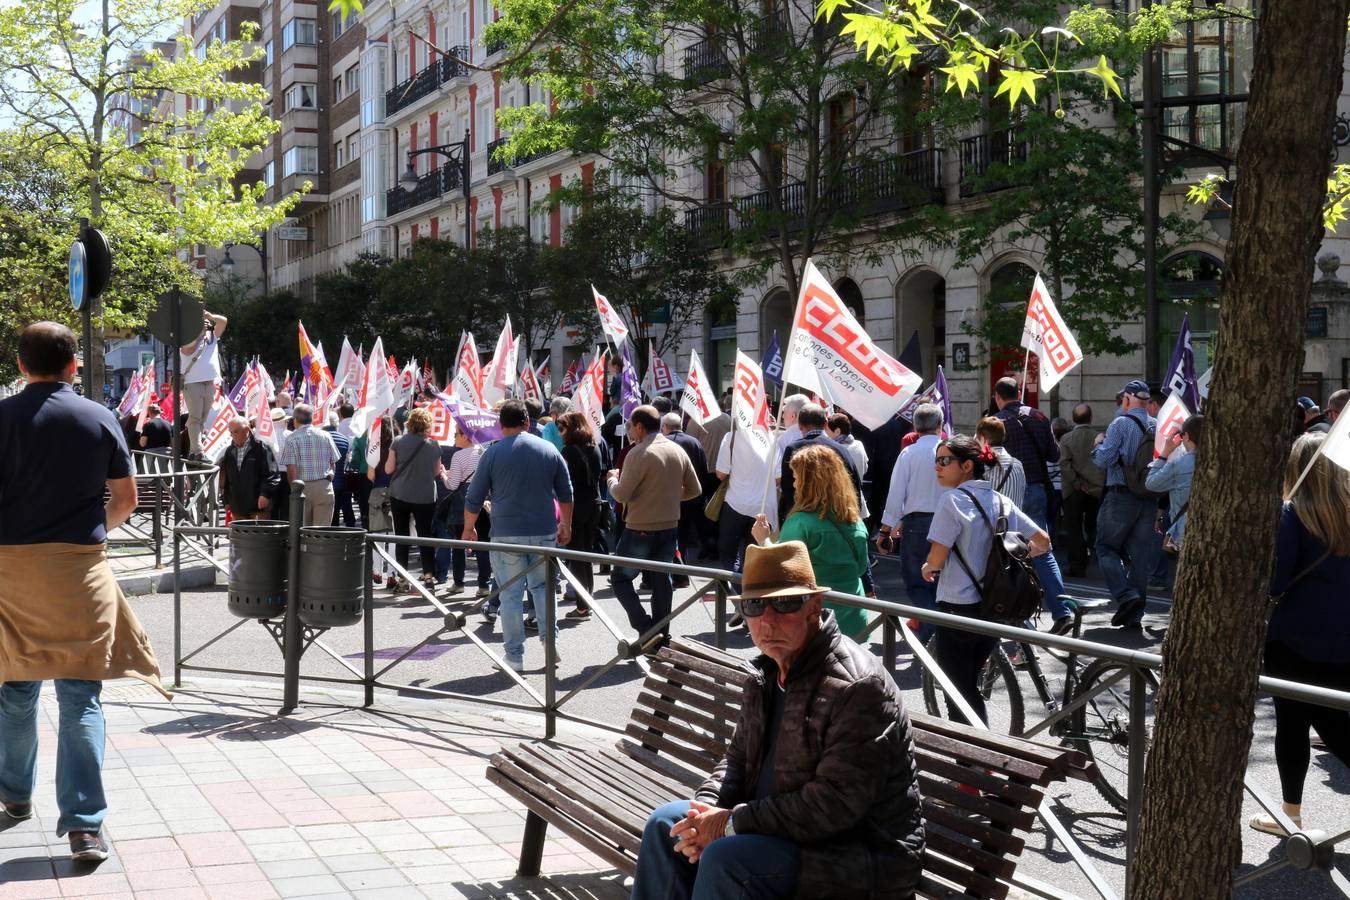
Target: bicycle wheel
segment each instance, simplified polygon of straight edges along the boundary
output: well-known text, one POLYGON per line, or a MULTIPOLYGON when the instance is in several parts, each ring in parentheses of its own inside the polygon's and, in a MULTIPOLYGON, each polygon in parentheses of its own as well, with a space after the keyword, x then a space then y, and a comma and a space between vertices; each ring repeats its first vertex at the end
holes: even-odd
MULTIPOLYGON (((981 673, 980 682, 990 729, 1001 734, 1020 735, 1025 727, 1023 698, 1016 672, 1001 645, 995 648, 981 673)), ((933 674, 925 668, 922 686, 926 711, 931 715, 943 716, 946 712, 938 697, 940 692, 933 674)), ((935 634, 926 645, 928 652, 934 655, 937 638, 935 634)))
MULTIPOLYGON (((1070 716, 1069 728, 1062 736, 1063 744, 1082 751, 1097 764, 1098 775, 1093 784, 1103 798, 1117 811, 1124 812, 1127 804, 1128 784, 1130 717, 1130 684, 1128 676, 1101 690, 1070 716)), ((1086 667, 1077 684, 1074 697, 1097 692, 1101 684, 1126 667, 1108 660, 1096 660, 1086 667)), ((1151 743, 1152 722, 1156 704, 1156 685, 1149 681, 1146 694, 1145 751, 1151 743)), ((1065 704, 1071 703, 1074 698, 1068 697, 1065 704)))

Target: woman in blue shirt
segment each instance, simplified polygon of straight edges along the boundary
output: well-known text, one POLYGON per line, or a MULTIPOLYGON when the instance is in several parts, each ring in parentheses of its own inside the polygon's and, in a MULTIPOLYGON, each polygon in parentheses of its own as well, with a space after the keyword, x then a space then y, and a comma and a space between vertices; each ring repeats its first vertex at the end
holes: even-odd
MULTIPOLYGON (((1265 673, 1270 676, 1350 692, 1350 581, 1350 473, 1321 456, 1313 458, 1326 435, 1312 432, 1296 439, 1285 477, 1285 495, 1312 461, 1312 468, 1282 510, 1277 541, 1275 570, 1271 590, 1276 602, 1270 620, 1265 651, 1265 673)), ((1315 729, 1329 752, 1350 767, 1350 712, 1275 697, 1274 703, 1276 727, 1275 754, 1281 785, 1284 812, 1300 827, 1303 786, 1310 760, 1309 728, 1315 729)), ((1283 836, 1283 830, 1268 816, 1257 816, 1249 823, 1255 830, 1283 836)))
MULTIPOLYGON (((981 598, 977 586, 957 560, 947 565, 955 548, 977 578, 982 578, 991 546, 991 532, 984 519, 994 522, 1005 516, 1009 532, 1019 533, 1028 540, 1033 557, 1050 551, 1050 536, 1005 496, 996 492, 984 474, 996 462, 991 448, 983 447, 973 436, 957 435, 937 445, 935 460, 936 473, 940 485, 948 490, 940 497, 929 532, 930 552, 922 571, 926 581, 937 581, 937 605, 940 612, 978 618, 981 598)), ((978 686, 980 671, 997 644, 997 639, 953 628, 938 627, 935 659, 978 716, 987 721, 983 697, 978 686)), ((949 703, 950 717, 965 722, 965 717, 949 703)))
POLYGON ((1195 469, 1195 454, 1202 437, 1204 426, 1204 415, 1194 415, 1187 418, 1178 432, 1167 440, 1161 455, 1150 464, 1145 484, 1149 490, 1159 493, 1167 492, 1169 496, 1168 509, 1172 521, 1167 533, 1173 545, 1179 547, 1183 539, 1192 481, 1195 469), (1182 446, 1186 447, 1184 453, 1177 452, 1182 446))

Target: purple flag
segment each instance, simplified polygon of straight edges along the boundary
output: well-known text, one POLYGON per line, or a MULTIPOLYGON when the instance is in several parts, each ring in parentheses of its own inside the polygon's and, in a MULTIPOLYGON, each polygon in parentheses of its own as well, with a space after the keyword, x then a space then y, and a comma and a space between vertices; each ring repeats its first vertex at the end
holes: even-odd
POLYGON ((1189 313, 1184 318, 1167 374, 1163 382, 1164 389, 1180 395, 1189 410, 1200 410, 1200 396, 1195 369, 1194 356, 1189 323, 1189 313))
POLYGON ((783 359, 777 335, 776 328, 772 333, 770 342, 761 360, 760 366, 764 378, 774 384, 781 390, 783 386, 782 374, 783 370, 783 359))
POLYGON ((902 407, 897 414, 906 421, 912 421, 914 413, 918 406, 925 403, 931 403, 940 406, 945 420, 939 435, 945 438, 953 434, 951 403, 947 382, 942 367, 938 365, 934 383, 925 390, 914 395, 902 407))
POLYGON ((246 396, 245 395, 248 370, 256 364, 250 362, 235 385, 228 394, 228 398, 236 410, 243 410, 245 407, 246 396))
POLYGON ((631 342, 624 341, 622 352, 622 375, 621 398, 622 412, 625 422, 631 417, 632 413, 642 402, 638 375, 631 354, 631 342))
POLYGON ((484 410, 470 404, 456 401, 443 393, 437 391, 436 396, 453 418, 457 428, 465 432, 473 445, 484 446, 502 437, 499 415, 491 410, 484 410))

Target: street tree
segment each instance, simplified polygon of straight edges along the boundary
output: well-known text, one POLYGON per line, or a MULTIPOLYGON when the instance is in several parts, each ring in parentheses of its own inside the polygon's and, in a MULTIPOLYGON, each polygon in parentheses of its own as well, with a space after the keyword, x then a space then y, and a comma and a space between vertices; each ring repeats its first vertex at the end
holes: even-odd
MULTIPOLYGON (((214 41, 198 54, 183 35, 174 44, 162 41, 209 5, 202 0, 105 0, 93 5, 71 0, 29 0, 0 8, 0 101, 5 121, 70 190, 64 225, 52 239, 67 245, 76 236, 79 217, 105 232, 113 249, 114 266, 109 289, 92 310, 98 327, 133 327, 140 324, 157 295, 175 285, 196 294, 201 289, 186 265, 172 260, 178 251, 191 245, 249 241, 285 216, 297 198, 264 205, 265 184, 239 177, 278 126, 263 111, 267 93, 254 76, 263 50, 252 41, 257 26, 245 23, 238 40, 214 41), (163 276, 147 281, 144 272, 163 276)), ((95 341, 88 367, 95 385, 103 383, 102 341, 95 341)), ((35 260, 53 253, 50 243, 29 247, 35 260)))

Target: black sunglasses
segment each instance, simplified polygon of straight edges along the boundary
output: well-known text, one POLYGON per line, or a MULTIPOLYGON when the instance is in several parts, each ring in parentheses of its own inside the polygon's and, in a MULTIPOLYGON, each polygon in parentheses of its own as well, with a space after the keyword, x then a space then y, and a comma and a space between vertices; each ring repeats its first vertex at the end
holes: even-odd
POLYGON ((768 606, 772 606, 777 614, 792 614, 798 612, 805 603, 807 598, 800 596, 794 597, 743 599, 739 601, 741 614, 746 618, 756 618, 762 616, 768 606))

